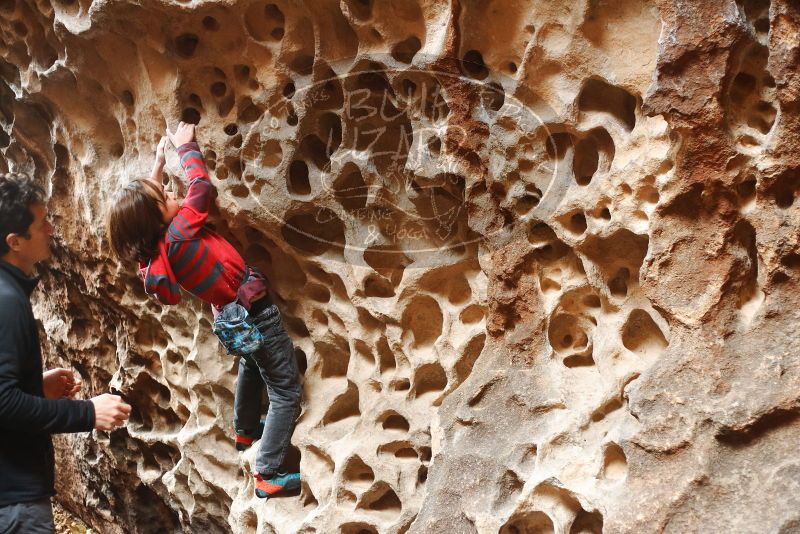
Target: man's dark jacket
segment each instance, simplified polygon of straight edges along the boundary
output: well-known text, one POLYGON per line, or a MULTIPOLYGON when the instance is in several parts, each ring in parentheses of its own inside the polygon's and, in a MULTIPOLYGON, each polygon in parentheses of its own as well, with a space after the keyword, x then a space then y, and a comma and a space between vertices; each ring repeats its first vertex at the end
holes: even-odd
POLYGON ((20 269, 0 260, 0 506, 34 501, 54 495, 54 457, 50 434, 72 432, 91 431, 94 425, 94 408, 92 402, 65 399, 49 400, 43 398, 42 363, 38 333, 29 298, 37 283, 36 279, 28 278, 20 269))

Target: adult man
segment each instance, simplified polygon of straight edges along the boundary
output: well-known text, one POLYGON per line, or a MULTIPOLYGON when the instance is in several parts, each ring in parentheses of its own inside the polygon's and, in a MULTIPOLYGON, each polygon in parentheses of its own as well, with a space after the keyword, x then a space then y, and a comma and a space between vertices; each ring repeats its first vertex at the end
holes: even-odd
POLYGON ((48 221, 43 190, 29 178, 21 175, 0 174, 0 534, 53 533, 54 527, 50 499, 54 494, 54 457, 50 434, 71 432, 88 432, 93 429, 110 430, 125 423, 131 408, 117 396, 106 394, 87 400, 69 400, 81 387, 81 380, 68 369, 54 369, 43 373, 38 333, 29 298, 38 281, 33 276, 35 264, 49 259, 53 228, 48 221))

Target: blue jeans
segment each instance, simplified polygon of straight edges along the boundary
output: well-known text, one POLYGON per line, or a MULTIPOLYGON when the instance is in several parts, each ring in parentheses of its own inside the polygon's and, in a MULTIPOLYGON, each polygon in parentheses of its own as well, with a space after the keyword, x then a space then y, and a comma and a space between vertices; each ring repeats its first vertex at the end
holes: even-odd
POLYGON ((237 433, 251 435, 259 427, 262 395, 266 387, 269 402, 267 416, 256 459, 256 471, 266 478, 278 472, 288 449, 299 410, 301 391, 298 369, 292 342, 282 325, 280 313, 275 305, 271 305, 253 317, 256 326, 265 338, 263 347, 251 355, 240 357, 234 404, 234 423, 237 433))
POLYGON ((9 505, 0 507, 0 533, 5 534, 51 534, 55 532, 52 509, 50 497, 36 501, 9 505))

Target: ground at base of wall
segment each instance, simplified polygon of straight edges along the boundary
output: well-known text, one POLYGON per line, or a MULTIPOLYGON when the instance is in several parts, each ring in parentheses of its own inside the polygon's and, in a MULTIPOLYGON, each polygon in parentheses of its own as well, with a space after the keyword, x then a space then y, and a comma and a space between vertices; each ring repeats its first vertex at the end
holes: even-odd
POLYGON ((94 534, 93 530, 85 525, 82 521, 77 518, 58 504, 54 502, 53 510, 56 534, 94 534))

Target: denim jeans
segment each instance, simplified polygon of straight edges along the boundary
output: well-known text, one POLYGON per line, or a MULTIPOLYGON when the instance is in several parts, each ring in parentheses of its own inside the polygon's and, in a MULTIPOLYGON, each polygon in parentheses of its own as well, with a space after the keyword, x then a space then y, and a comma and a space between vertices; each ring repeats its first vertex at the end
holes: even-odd
POLYGON ((0 507, 0 534, 54 534, 54 522, 51 503, 49 497, 36 501, 9 505, 0 507))
POLYGON ((271 305, 255 316, 254 322, 265 339, 263 347, 251 355, 240 357, 234 404, 234 423, 237 433, 250 435, 259 427, 262 395, 266 387, 269 403, 266 420, 256 459, 256 471, 266 478, 278 472, 288 449, 298 413, 301 394, 298 369, 292 342, 283 327, 280 314, 276 305, 271 305))

